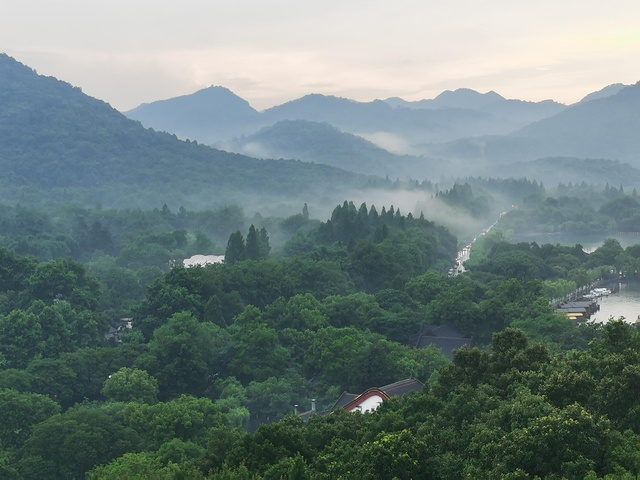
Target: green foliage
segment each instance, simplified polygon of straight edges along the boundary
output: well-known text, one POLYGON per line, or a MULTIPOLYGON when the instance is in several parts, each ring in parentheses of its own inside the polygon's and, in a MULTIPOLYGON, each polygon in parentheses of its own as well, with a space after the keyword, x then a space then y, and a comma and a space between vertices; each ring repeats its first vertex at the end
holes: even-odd
POLYGON ((0 392, 0 410, 3 418, 0 427, 0 449, 7 449, 19 447, 29 438, 33 426, 60 412, 60 406, 52 400, 43 395, 28 393, 21 393, 15 390, 7 389, 2 389, 0 392))
POLYGON ((54 299, 69 301, 73 306, 93 310, 98 303, 99 285, 95 279, 86 275, 86 271, 83 265, 68 259, 38 264, 32 275, 27 279, 28 285, 28 293, 31 298, 40 299, 50 304, 54 299))
POLYGON ((269 378, 282 375, 290 365, 289 352, 279 344, 278 334, 276 330, 268 327, 264 323, 259 323, 255 320, 251 321, 244 320, 246 314, 238 318, 238 322, 247 322, 239 323, 239 327, 234 336, 235 350, 234 357, 228 365, 230 373, 244 381, 254 380, 260 382, 269 378))
MULTIPOLYGON (((154 478, 159 480, 176 478, 176 474, 184 470, 174 464, 164 468, 162 461, 152 453, 148 452, 141 452, 139 453, 127 453, 105 465, 98 466, 88 473, 88 478, 92 480, 117 480, 125 478, 130 479, 154 478)), ((195 476, 191 478, 199 478, 195 476)))
POLYGON ((206 389, 208 379, 216 373, 226 369, 228 353, 231 343, 230 333, 211 323, 201 323, 189 313, 184 312, 173 315, 166 324, 155 330, 153 338, 149 345, 149 357, 140 356, 136 363, 137 367, 148 371, 158 379, 161 398, 169 398, 183 393, 200 394, 206 389))
MULTIPOLYGON (((227 243, 227 247, 225 251, 225 263, 231 266, 238 262, 246 259, 247 257, 246 249, 244 239, 240 231, 235 231, 237 232, 232 233, 227 243)), ((255 247, 257 250, 257 243, 255 247)))
MULTIPOLYGON (((637 455, 638 339, 634 329, 623 324, 580 328, 552 313, 546 296, 612 269, 605 262, 633 266, 640 253, 607 241, 597 254, 586 255, 580 246, 507 244, 501 236, 488 236, 483 257, 467 274, 452 278, 437 273, 447 267, 457 248, 449 234, 422 218, 404 217, 395 209, 356 208, 349 202, 336 208, 332 220, 321 224, 302 217, 297 236, 302 256, 246 259, 230 264, 191 268, 175 267, 153 281, 140 304, 142 272, 125 268, 122 257, 97 256, 84 272, 73 259, 44 263, 0 250, 0 265, 9 275, 0 294, 0 326, 6 334, 0 346, 0 385, 13 423, 7 423, 0 448, 0 473, 29 478, 79 478, 92 469, 91 477, 224 478, 376 478, 485 478, 564 475, 570 477, 639 474, 637 455), (291 414, 294 405, 305 411, 314 397, 320 413, 344 390, 357 393, 412 376, 429 383, 421 393, 383 404, 376 413, 316 415, 305 425, 291 414), (406 346, 425 323, 451 325, 480 345, 492 343, 492 350, 464 349, 455 352, 452 364, 435 347, 417 349, 406 346), (123 312, 133 308, 133 331, 120 346, 102 344, 106 318, 91 309, 106 309, 115 318, 117 297, 123 296, 123 312), (41 439, 57 430, 63 436, 54 449, 41 439), (541 464, 527 451, 551 458, 550 465, 541 464), (65 291, 53 302, 53 285, 65 291), (229 427, 256 431, 252 436, 229 427), (116 443, 106 448, 104 437, 116 443)), ((171 224, 171 231, 157 230, 137 245, 133 236, 123 242, 133 248, 151 247, 170 252, 187 251, 196 241, 186 228, 191 213, 183 209, 175 215, 167 206, 147 218, 171 224)), ((105 212, 88 245, 110 237, 116 255, 125 237, 126 223, 116 229, 118 214, 105 212)), ((260 254, 261 229, 251 226, 244 249, 260 254)), ((277 221, 255 217, 256 224, 275 225, 277 221)), ((54 228, 43 216, 39 229, 54 228)), ((34 211, 23 218, 38 218, 34 211)))
POLYGON ((197 398, 183 395, 178 398, 169 402, 159 403, 152 405, 141 403, 130 403, 125 406, 123 413, 125 424, 136 431, 144 445, 148 449, 156 449, 175 439, 200 443, 204 442, 209 428, 222 426, 224 420, 219 408, 208 398, 197 398))
POLYGON ((436 196, 449 205, 456 207, 461 207, 476 218, 486 218, 490 212, 489 199, 485 196, 474 196, 471 185, 468 183, 461 184, 455 183, 452 188, 444 192, 437 192, 436 196))
POLYGON ((104 383, 101 393, 107 400, 112 401, 127 402, 134 401, 151 404, 157 402, 158 387, 158 383, 156 379, 143 370, 132 369, 123 367, 107 379, 104 383))
POLYGON ((98 409, 77 408, 61 414, 56 415, 33 427, 32 434, 24 444, 18 466, 22 475, 27 478, 57 479, 61 478, 76 479, 84 478, 85 473, 95 466, 106 463, 127 452, 137 451, 138 438, 135 432, 116 421, 108 414, 98 409))

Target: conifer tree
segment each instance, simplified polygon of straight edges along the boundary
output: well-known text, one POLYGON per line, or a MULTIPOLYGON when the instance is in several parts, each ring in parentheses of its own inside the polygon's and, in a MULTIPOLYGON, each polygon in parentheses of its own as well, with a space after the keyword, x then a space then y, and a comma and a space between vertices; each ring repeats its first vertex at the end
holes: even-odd
POLYGON ((255 228, 253 224, 251 224, 246 238, 246 245, 245 250, 246 258, 252 260, 257 260, 261 259, 261 255, 260 240, 259 235, 255 228))
POLYGON ((263 227, 260 231, 260 259, 268 259, 269 255, 271 249, 269 241, 269 236, 267 230, 263 227))
POLYGON ((225 253, 225 263, 230 266, 246 258, 245 246, 244 239, 240 231, 236 231, 230 235, 227 243, 227 247, 225 253))

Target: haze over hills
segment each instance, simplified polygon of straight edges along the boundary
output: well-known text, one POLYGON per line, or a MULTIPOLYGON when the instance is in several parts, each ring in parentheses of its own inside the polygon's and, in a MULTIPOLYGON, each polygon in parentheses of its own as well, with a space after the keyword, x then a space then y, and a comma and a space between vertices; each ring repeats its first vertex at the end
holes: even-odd
POLYGON ((440 145, 422 145, 421 152, 426 155, 443 158, 449 158, 484 166, 497 164, 528 161, 548 157, 568 157, 598 159, 602 158, 626 162, 635 167, 640 167, 640 114, 640 83, 619 89, 617 94, 607 95, 618 87, 608 90, 602 91, 591 100, 578 103, 555 115, 531 124, 506 136, 492 136, 464 139, 440 145))
POLYGON ((501 177, 518 177, 534 178, 549 186, 554 186, 559 183, 570 184, 578 184, 583 181, 589 184, 599 184, 608 183, 612 186, 618 187, 622 185, 631 186, 640 186, 640 169, 619 161, 600 159, 586 159, 562 157, 549 157, 525 162, 497 165, 494 171, 499 173, 501 177))
POLYGON ((381 177, 422 179, 430 176, 430 162, 423 158, 395 155, 358 136, 343 132, 327 123, 322 123, 303 120, 282 120, 247 137, 241 137, 224 145, 224 148, 256 157, 265 158, 288 158, 330 165, 340 168, 347 166, 349 170, 359 173, 376 175, 381 177))
POLYGON ((454 91, 446 90, 433 99, 425 99, 417 101, 406 101, 397 97, 386 99, 385 102, 395 107, 401 107, 421 109, 432 109, 455 108, 478 110, 496 102, 506 100, 502 96, 492 91, 483 94, 471 89, 462 88, 454 91))
POLYGON ((623 88, 617 94, 578 104, 553 117, 534 123, 516 132, 512 136, 537 139, 546 149, 552 149, 558 154, 573 155, 585 158, 609 158, 632 162, 637 166, 640 159, 640 115, 640 83, 623 88))
MULTIPOLYGON (((304 120, 328 123, 342 131, 377 140, 380 134, 394 135, 405 147, 401 153, 412 153, 408 146, 414 143, 441 143, 470 136, 487 135, 502 135, 518 129, 528 122, 551 115, 565 107, 553 102, 532 103, 507 100, 495 93, 483 94, 469 90, 460 90, 453 92, 446 92, 433 101, 433 107, 427 108, 422 103, 420 108, 399 99, 386 101, 358 102, 349 99, 317 94, 311 94, 266 110, 256 116, 253 112, 245 117, 236 107, 244 104, 237 96, 237 106, 227 102, 199 104, 190 119, 188 112, 194 103, 189 95, 141 106, 126 113, 131 118, 139 120, 146 126, 175 133, 184 138, 189 138, 211 144, 227 141, 233 136, 247 135, 283 120, 304 120), (218 119, 227 116, 231 119, 226 130, 220 130, 218 119), (246 118, 246 124, 235 122, 239 118, 246 118), (209 108, 209 116, 202 113, 209 108), (183 119, 178 126, 177 119, 183 119)), ((384 148, 389 145, 379 144, 384 148)))
POLYGON ((449 108, 439 110, 394 108, 382 101, 360 102, 342 98, 315 94, 304 97, 264 111, 263 114, 268 124, 287 119, 294 120, 308 120, 329 123, 340 130, 373 139, 379 133, 391 134, 400 138, 408 145, 421 142, 443 142, 468 136, 506 133, 514 129, 508 120, 498 118, 489 113, 469 109, 449 108))
POLYGON ((552 101, 530 102, 506 99, 495 92, 481 93, 468 89, 444 92, 434 99, 410 102, 397 98, 364 102, 317 94, 312 94, 260 112, 251 109, 246 102, 225 89, 215 86, 218 96, 210 94, 207 102, 196 102, 188 96, 142 106, 128 114, 133 116, 145 111, 144 122, 149 126, 177 132, 182 136, 209 142, 218 137, 214 145, 233 151, 267 157, 293 158, 334 165, 356 172, 366 172, 380 175, 392 170, 401 178, 423 178, 425 173, 433 178, 463 174, 484 175, 501 175, 490 170, 491 166, 551 157, 582 158, 605 158, 638 164, 636 98, 631 87, 615 84, 589 95, 579 103, 568 107, 552 101), (357 135, 390 152, 385 154, 351 138, 347 141, 347 134, 357 135), (324 126, 312 132, 311 123, 294 124, 290 121, 326 123, 335 128, 332 132, 324 126), (412 154, 401 162, 389 154, 412 154), (234 138, 221 139, 235 129, 234 138), (178 118, 185 119, 179 126, 175 123, 178 118), (194 103, 193 116, 188 112, 194 103), (392 161, 392 169, 384 163, 392 161), (401 167, 410 165, 408 172, 401 167))
POLYGON ((376 174, 380 177, 440 181, 441 177, 486 176, 498 177, 521 176, 543 180, 563 178, 566 172, 572 171, 576 182, 586 179, 617 184, 619 178, 636 179, 635 171, 623 169, 640 166, 640 138, 636 134, 639 130, 640 84, 626 87, 612 85, 568 108, 552 102, 531 103, 507 100, 493 92, 485 95, 465 89, 440 95, 436 104, 443 108, 393 107, 384 101, 362 102, 321 95, 309 95, 260 113, 224 87, 211 87, 191 95, 142 106, 135 110, 141 116, 166 119, 165 131, 175 124, 215 136, 222 132, 259 129, 224 144, 226 149, 263 157, 293 158, 313 162, 260 160, 178 140, 175 136, 149 130, 100 101, 87 96, 67 83, 39 75, 6 55, 0 57, 0 163, 5 196, 28 198, 41 190, 58 199, 81 198, 108 204, 154 205, 159 195, 172 202, 195 206, 195 202, 229 203, 239 198, 265 204, 265 198, 312 196, 331 198, 334 193, 370 184, 369 179, 356 173, 376 174), (474 108, 526 111, 563 110, 506 135, 480 135, 449 142, 412 145, 423 153, 422 157, 400 156, 365 141, 373 137, 379 144, 396 142, 399 151, 413 139, 434 136, 456 136, 479 129, 484 131, 515 124, 486 111, 455 108, 465 98, 474 108), (592 167, 578 159, 616 159, 631 164, 603 169, 594 177, 592 167), (563 162, 526 162, 563 156, 563 162), (371 133, 354 136, 349 128, 371 133))
MULTIPOLYGON (((331 193, 364 185, 368 181, 366 177, 323 165, 306 164, 298 161, 266 161, 221 151, 191 142, 180 141, 175 136, 146 129, 139 123, 129 119, 105 103, 83 94, 81 90, 52 77, 44 77, 6 55, 0 55, 0 167, 3 173, 0 183, 4 199, 41 199, 72 200, 104 204, 149 207, 164 202, 188 206, 238 203, 245 205, 251 201, 266 205, 275 197, 280 200, 306 198, 314 195, 331 197, 331 193)), ((344 193, 337 193, 335 202, 343 199, 344 193)))
POLYGON ((445 91, 432 100, 423 100, 410 102, 397 98, 391 98, 384 101, 395 107, 400 107, 416 109, 462 109, 483 112, 508 121, 514 130, 528 124, 556 114, 564 110, 566 106, 551 100, 547 100, 539 102, 528 102, 520 100, 506 99, 493 91, 483 94, 470 89, 460 89, 453 91, 445 91))
POLYGON ((226 88, 218 86, 214 86, 200 90, 190 95, 140 105, 134 109, 124 113, 129 118, 140 121, 143 125, 152 127, 156 130, 172 133, 183 139, 197 140, 202 143, 213 144, 221 139, 244 133, 251 133, 259 126, 260 116, 258 112, 250 106, 248 102, 236 95, 226 88))

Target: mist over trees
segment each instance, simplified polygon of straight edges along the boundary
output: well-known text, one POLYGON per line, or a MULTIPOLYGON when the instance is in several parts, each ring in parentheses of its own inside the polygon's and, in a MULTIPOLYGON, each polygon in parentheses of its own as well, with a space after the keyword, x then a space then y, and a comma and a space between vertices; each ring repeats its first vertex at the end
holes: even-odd
POLYGON ((633 478, 640 474, 638 401, 640 337, 636 325, 620 320, 578 324, 553 309, 554 302, 581 287, 622 275, 629 281, 638 281, 640 246, 632 244, 640 226, 633 136, 637 86, 606 89, 569 108, 553 102, 526 103, 463 89, 417 103, 394 99, 365 103, 313 94, 260 113, 221 86, 128 112, 172 120, 151 131, 68 84, 42 75, 0 54, 0 383, 0 479, 209 478, 633 478), (422 382, 423 390, 384 400, 378 409, 364 414, 333 408, 342 393, 356 397, 407 378, 422 382), (189 133, 197 130, 242 145, 292 152, 293 161, 261 160, 208 147, 189 133), (423 348, 420 339, 439 329, 466 341, 461 348, 445 350, 441 341, 423 348), (460 249, 474 243, 462 274, 453 275, 460 249), (216 262, 186 268, 184 261, 197 255, 216 256, 216 262), (597 143, 607 160, 576 158, 597 143), (366 141, 385 143, 395 155, 366 141), (303 162, 303 155, 316 156, 316 164, 303 162))

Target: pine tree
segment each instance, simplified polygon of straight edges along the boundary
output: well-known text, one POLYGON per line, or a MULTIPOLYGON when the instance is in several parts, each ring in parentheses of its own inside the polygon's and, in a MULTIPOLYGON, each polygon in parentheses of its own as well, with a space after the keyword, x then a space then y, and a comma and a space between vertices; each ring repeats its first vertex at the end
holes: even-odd
POLYGON ((271 249, 269 241, 269 236, 267 230, 263 227, 260 231, 260 259, 268 259, 269 255, 271 249))
POLYGON ((244 260, 246 256, 244 239, 240 231, 236 231, 230 235, 227 243, 227 247, 225 253, 225 263, 230 266, 231 266, 240 261, 244 260))
POLYGON ((245 250, 246 258, 252 260, 257 260, 261 259, 260 239, 258 233, 255 228, 253 224, 251 224, 246 238, 246 245, 245 250))

